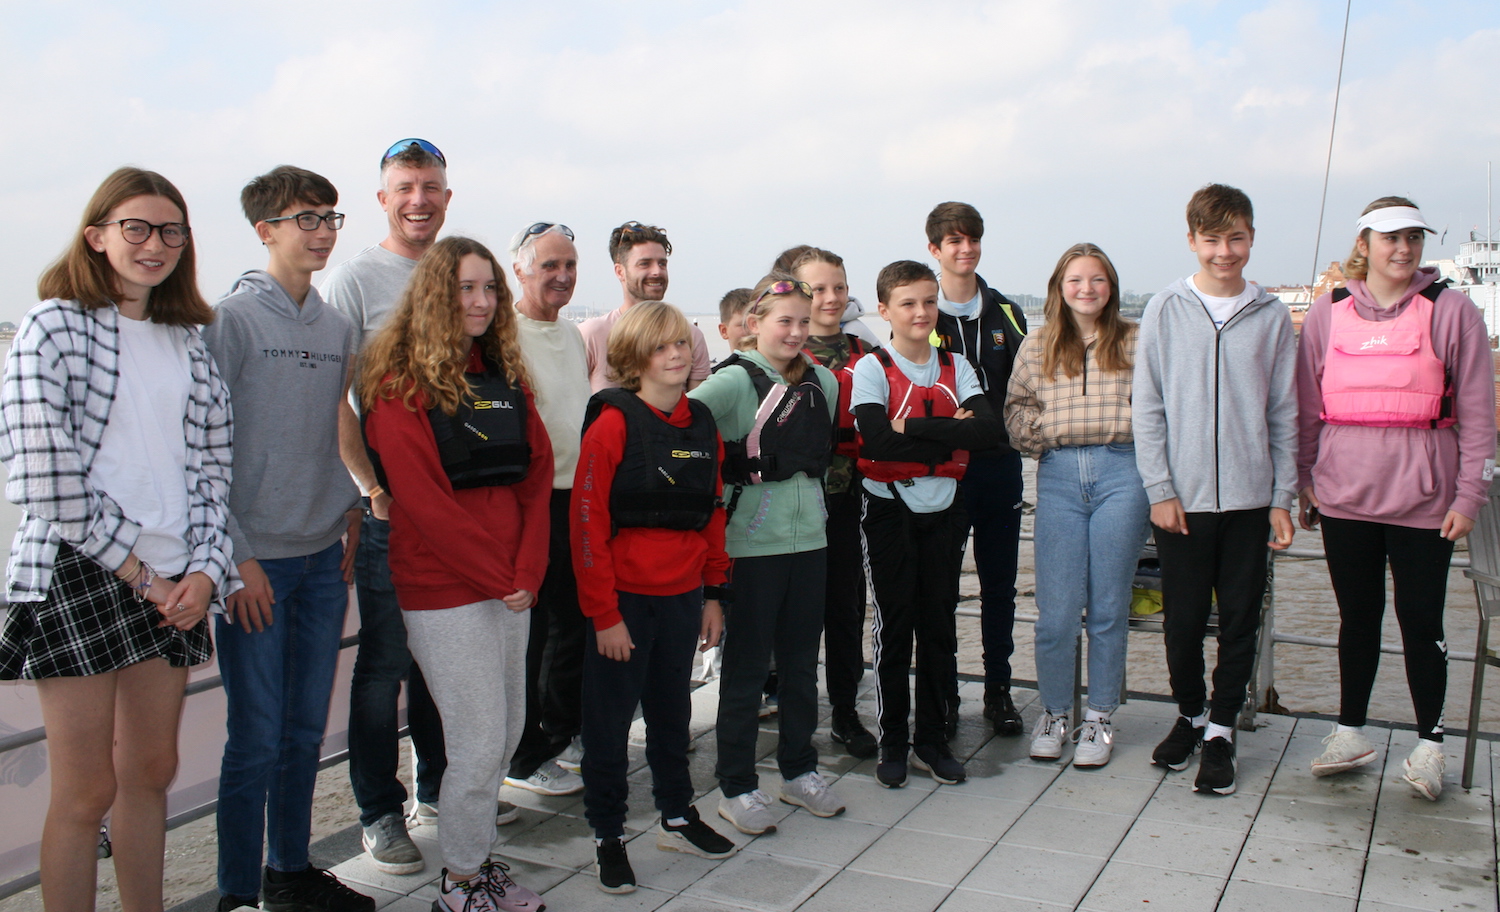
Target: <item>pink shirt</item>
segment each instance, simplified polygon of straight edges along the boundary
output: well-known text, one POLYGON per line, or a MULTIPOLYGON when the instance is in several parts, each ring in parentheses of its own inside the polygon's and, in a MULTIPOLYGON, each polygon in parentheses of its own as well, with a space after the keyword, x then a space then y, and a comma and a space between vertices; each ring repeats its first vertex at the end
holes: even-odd
MULTIPOLYGON (((617 388, 621 385, 607 377, 608 335, 625 311, 620 307, 608 313, 585 321, 579 327, 585 343, 590 383, 593 392, 608 388, 617 388)), ((696 325, 691 325, 691 339, 693 350, 693 360, 689 376, 690 383, 697 384, 709 376, 711 363, 705 340, 701 331, 696 325)))
MULTIPOLYGON (((1374 521, 1415 528, 1439 529, 1449 509, 1474 519, 1487 499, 1496 447, 1494 369, 1486 328, 1478 309, 1468 297, 1452 289, 1443 291, 1434 305, 1431 338, 1434 349, 1452 375, 1457 425, 1441 429, 1330 425, 1322 421, 1321 379, 1331 328, 1331 295, 1324 295, 1311 306, 1303 323, 1298 350, 1297 386, 1299 405, 1298 490, 1312 485, 1323 514, 1341 519, 1374 521)), ((1347 282, 1358 316, 1369 321, 1391 321, 1403 311, 1414 296, 1437 279, 1437 270, 1426 266, 1417 273, 1402 299, 1392 309, 1380 309, 1361 279, 1347 282)))

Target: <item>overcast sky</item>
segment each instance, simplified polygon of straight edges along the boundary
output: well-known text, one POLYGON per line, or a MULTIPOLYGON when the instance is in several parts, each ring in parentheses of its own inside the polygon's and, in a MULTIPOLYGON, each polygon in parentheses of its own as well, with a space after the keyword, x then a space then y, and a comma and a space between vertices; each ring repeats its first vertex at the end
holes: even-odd
MULTIPOLYGON (((605 253, 608 228, 630 218, 665 226, 674 242, 669 299, 691 312, 710 312, 725 289, 754 283, 782 247, 813 242, 845 256, 854 292, 873 304, 874 275, 887 261, 926 257, 923 218, 937 201, 971 201, 987 218, 981 274, 1006 292, 1041 294, 1056 257, 1074 241, 1095 241, 1114 257, 1125 289, 1153 291, 1194 268, 1181 211, 1192 190, 1212 180, 1241 186, 1255 201, 1258 235, 1248 275, 1266 285, 1309 281, 1345 3, 1286 0, 1267 2, 817 2, 510 3, 298 2, 137 4, 0 0, 0 140, 9 151, 11 179, 0 184, 0 247, 5 250, 0 319, 17 319, 35 300, 35 276, 64 246, 89 195, 109 170, 129 162, 165 173, 189 201, 204 294, 216 300, 243 269, 264 266, 264 254, 237 208, 245 180, 284 162, 323 172, 339 187, 348 217, 334 262, 384 237, 385 222, 374 198, 379 154, 398 137, 425 136, 446 152, 454 195, 446 227, 502 248, 515 230, 537 220, 564 221, 576 231, 583 259, 576 304, 610 307, 621 297, 605 253)), ((1427 254, 1451 256, 1469 229, 1485 227, 1485 162, 1500 158, 1500 2, 1355 0, 1321 256, 1324 263, 1347 253, 1360 208, 1378 195, 1409 194, 1449 236, 1427 254)))

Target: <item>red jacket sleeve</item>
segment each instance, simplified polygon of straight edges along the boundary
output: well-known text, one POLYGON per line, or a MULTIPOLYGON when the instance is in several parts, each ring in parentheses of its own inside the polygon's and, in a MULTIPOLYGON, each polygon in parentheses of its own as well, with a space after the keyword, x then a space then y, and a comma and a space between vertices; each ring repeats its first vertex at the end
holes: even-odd
POLYGON ((398 399, 380 399, 370 411, 365 430, 370 446, 378 453, 394 499, 393 509, 399 509, 442 564, 443 570, 491 598, 502 598, 522 588, 534 592, 539 588, 546 569, 552 465, 551 441, 537 414, 530 390, 526 390, 528 441, 531 447, 531 464, 525 480, 509 486, 455 491, 441 465, 423 397, 414 399, 417 411, 410 410, 398 399), (509 504, 511 516, 492 515, 492 507, 509 504))
POLYGON ((605 630, 621 622, 611 548, 612 524, 609 504, 610 493, 616 470, 623 457, 626 429, 624 414, 612 406, 606 406, 583 434, 570 502, 571 527, 570 536, 580 609, 585 616, 593 619, 596 630, 605 630))

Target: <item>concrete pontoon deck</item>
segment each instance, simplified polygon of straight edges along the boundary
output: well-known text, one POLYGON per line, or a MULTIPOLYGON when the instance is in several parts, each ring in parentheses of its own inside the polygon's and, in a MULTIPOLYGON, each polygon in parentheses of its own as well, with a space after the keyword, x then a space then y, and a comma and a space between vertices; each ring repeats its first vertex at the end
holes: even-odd
MULTIPOLYGON (((840 818, 822 819, 778 801, 779 831, 752 839, 736 832, 716 814, 714 718, 716 683, 694 692, 692 769, 701 814, 742 847, 736 856, 719 862, 658 850, 640 722, 633 733, 630 856, 641 887, 630 895, 608 896, 596 887, 592 833, 583 817, 581 796, 549 798, 506 787, 501 796, 523 807, 521 821, 499 829, 496 852, 520 882, 543 893, 550 910, 661 910, 665 912, 864 912, 987 912, 1275 910, 1495 910, 1497 901, 1494 779, 1500 751, 1481 740, 1473 790, 1458 785, 1464 740, 1448 736, 1446 791, 1435 804, 1419 798, 1399 780, 1402 761, 1416 743, 1414 732, 1369 726, 1380 757, 1367 768, 1317 780, 1307 771, 1331 725, 1327 721, 1261 714, 1259 731, 1240 734, 1238 792, 1228 797, 1194 795, 1195 762, 1183 773, 1166 773, 1149 765, 1150 752, 1175 719, 1175 706, 1147 698, 1133 699, 1117 712, 1114 758, 1103 770, 1085 770, 1028 758, 1029 737, 996 738, 978 714, 982 685, 964 684, 964 717, 954 751, 968 761, 969 782, 941 787, 915 768, 905 789, 883 790, 873 779, 874 761, 856 761, 828 740, 826 718, 816 738, 824 770, 848 808, 840 818)), ((357 824, 320 846, 325 857, 335 845, 345 847, 335 872, 391 912, 430 912, 440 868, 435 827, 412 830, 429 863, 420 875, 382 875, 360 854, 357 824)), ((762 788, 774 798, 780 781, 774 767, 774 718, 761 726, 762 788)), ((1036 717, 1035 692, 1016 691, 1028 724, 1036 717)), ((212 895, 178 906, 178 910, 212 909, 212 895)))

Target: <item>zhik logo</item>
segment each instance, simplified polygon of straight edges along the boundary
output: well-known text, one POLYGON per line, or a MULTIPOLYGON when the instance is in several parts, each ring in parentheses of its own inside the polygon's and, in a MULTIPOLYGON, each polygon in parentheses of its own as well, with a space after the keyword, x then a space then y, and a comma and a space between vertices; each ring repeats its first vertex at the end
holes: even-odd
POLYGON ((1384 347, 1388 346, 1388 339, 1384 334, 1379 336, 1373 336, 1361 345, 1361 350, 1367 350, 1373 347, 1384 347))

